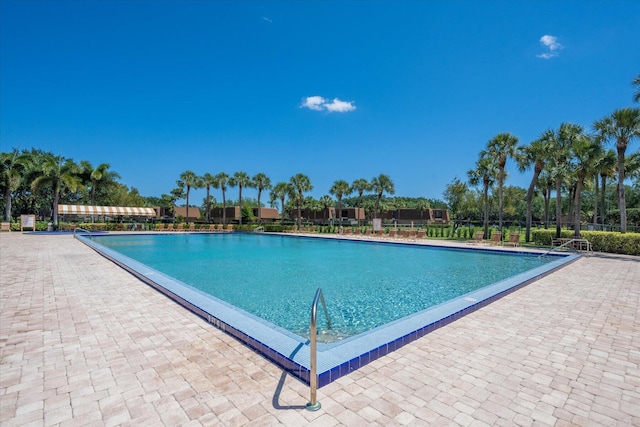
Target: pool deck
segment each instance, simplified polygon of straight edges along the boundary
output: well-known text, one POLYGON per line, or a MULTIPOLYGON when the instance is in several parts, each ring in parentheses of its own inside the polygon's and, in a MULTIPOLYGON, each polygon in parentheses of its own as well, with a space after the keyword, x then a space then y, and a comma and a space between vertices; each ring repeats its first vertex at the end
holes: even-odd
POLYGON ((316 425, 320 426, 459 425, 469 426, 496 425, 611 425, 640 426, 640 258, 599 254, 582 258, 555 272, 407 345, 318 390, 322 408, 314 413, 303 408, 309 399, 309 388, 242 344, 149 287, 69 235, 28 235, 14 232, 0 234, 0 426, 83 426, 316 425))

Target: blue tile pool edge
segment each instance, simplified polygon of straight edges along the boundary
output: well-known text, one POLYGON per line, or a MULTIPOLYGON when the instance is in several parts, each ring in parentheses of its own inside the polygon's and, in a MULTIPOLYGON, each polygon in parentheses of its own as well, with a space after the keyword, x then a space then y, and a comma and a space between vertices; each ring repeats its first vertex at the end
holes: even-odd
MULTIPOLYGON (((331 344, 318 344, 318 387, 322 387, 377 359, 501 298, 537 280, 578 259, 581 255, 551 254, 556 260, 542 266, 493 284, 407 317, 395 321, 359 335, 331 344)), ((309 384, 310 369, 308 340, 291 333, 193 288, 130 258, 90 240, 82 234, 77 234, 79 240, 139 279, 222 331, 235 338, 304 383, 309 384), (206 297, 204 303, 197 304, 193 302, 198 297, 206 297)), ((438 248, 460 250, 479 250, 475 248, 454 248, 434 245, 438 248)), ((521 255, 541 255, 534 252, 517 252, 521 255)))

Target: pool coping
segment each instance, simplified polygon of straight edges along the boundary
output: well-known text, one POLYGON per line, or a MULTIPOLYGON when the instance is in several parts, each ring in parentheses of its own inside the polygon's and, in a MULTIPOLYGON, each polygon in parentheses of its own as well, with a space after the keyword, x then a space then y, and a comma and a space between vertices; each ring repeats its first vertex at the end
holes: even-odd
MULTIPOLYGON (((553 253, 548 255, 557 259, 544 265, 487 286, 417 313, 394 321, 353 337, 331 344, 318 344, 317 363, 318 387, 322 387, 403 346, 429 333, 485 306, 500 298, 537 280, 580 258, 580 254, 553 253)), ((237 339, 303 382, 309 385, 310 367, 309 341, 305 339, 192 287, 85 237, 91 234, 79 232, 76 236, 79 240, 147 284, 180 304, 214 326, 237 339)), ((489 249, 474 247, 454 247, 429 243, 425 245, 449 250, 499 252, 514 254, 514 251, 493 248, 489 249)), ((372 240, 357 240, 355 242, 400 245, 415 245, 415 243, 372 240)), ((518 251, 517 255, 543 255, 537 252, 518 251)), ((316 238, 320 236, 289 235, 285 237, 298 238, 316 238)), ((159 233, 136 233, 140 235, 159 233)), ((355 241, 346 237, 347 241, 355 241)))

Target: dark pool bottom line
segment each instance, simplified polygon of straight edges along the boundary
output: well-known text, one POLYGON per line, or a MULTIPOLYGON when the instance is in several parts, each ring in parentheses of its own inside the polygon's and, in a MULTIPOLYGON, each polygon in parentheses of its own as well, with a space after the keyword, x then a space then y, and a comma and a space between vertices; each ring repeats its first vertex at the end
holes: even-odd
MULTIPOLYGON (((560 261, 533 270, 528 274, 522 274, 455 299, 451 302, 423 311, 430 313, 426 318, 423 312, 399 320, 352 338, 329 345, 320 346, 318 354, 318 387, 322 387, 353 371, 477 310, 555 271, 580 257, 575 255, 556 256, 560 261), (488 295, 486 289, 498 286, 493 292, 488 295)), ((102 255, 217 328, 237 339, 306 384, 310 383, 309 344, 304 339, 209 296, 158 272, 149 267, 79 235, 79 239, 102 255)))

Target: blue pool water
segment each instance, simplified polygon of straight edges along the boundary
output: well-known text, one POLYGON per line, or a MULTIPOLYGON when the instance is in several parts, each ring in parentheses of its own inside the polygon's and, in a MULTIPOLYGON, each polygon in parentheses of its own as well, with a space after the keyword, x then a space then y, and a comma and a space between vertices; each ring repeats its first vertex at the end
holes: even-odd
POLYGON ((319 341, 336 342, 411 315, 529 270, 542 266, 553 259, 531 255, 489 251, 459 250, 425 246, 403 245, 332 239, 300 238, 278 235, 230 233, 226 234, 166 234, 135 236, 93 236, 92 240, 195 288, 302 337, 307 337, 309 332, 309 309, 317 288, 322 288, 331 320, 331 329, 326 328, 323 316, 319 325, 319 341))

